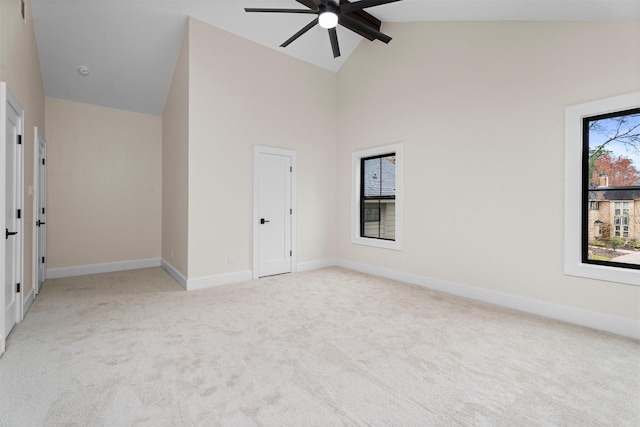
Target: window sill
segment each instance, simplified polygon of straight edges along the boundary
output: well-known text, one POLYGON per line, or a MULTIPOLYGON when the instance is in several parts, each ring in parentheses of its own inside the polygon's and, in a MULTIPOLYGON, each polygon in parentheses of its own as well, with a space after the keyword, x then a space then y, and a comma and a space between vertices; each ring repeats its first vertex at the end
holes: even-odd
POLYGON ((370 238, 356 237, 352 237, 352 243, 355 244, 380 248, 395 250, 400 250, 402 249, 400 241, 395 241, 378 239, 370 238))

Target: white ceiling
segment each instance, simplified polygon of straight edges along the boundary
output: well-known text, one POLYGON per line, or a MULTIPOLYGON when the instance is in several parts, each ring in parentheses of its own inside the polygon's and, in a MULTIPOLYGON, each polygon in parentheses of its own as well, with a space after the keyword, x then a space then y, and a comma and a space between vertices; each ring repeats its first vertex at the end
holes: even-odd
MULTIPOLYGON (((339 26, 338 35, 342 57, 333 58, 327 32, 317 26, 286 48, 279 48, 280 44, 312 20, 309 15, 245 13, 243 7, 304 8, 294 0, 32 0, 32 11, 46 96, 156 115, 162 114, 188 15, 253 41, 334 72, 338 71, 360 42, 371 42, 339 26), (92 71, 87 78, 77 72, 79 66, 87 66, 92 71)), ((548 21, 595 20, 640 20, 640 0, 403 0, 398 2, 366 9, 373 15, 384 22, 443 21, 543 20, 548 21)))

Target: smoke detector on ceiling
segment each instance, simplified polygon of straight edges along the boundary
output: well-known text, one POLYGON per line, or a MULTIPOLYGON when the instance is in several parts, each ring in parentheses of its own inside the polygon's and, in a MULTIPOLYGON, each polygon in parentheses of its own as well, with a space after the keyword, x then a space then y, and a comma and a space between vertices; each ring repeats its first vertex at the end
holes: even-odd
POLYGON ((86 77, 87 76, 90 74, 90 70, 88 67, 84 66, 79 66, 77 70, 81 75, 86 77))

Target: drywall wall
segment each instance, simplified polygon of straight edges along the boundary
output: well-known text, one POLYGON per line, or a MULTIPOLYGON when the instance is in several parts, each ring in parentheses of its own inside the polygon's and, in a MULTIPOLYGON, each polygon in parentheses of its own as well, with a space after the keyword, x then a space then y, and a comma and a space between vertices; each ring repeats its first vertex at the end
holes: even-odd
POLYGON ((382 30, 394 38, 389 45, 363 42, 338 74, 338 124, 337 167, 337 218, 337 257, 439 280, 632 319, 640 319, 640 287, 573 277, 563 275, 563 198, 564 108, 569 105, 640 90, 640 22, 594 23, 471 22, 423 23, 386 24, 382 30), (396 142, 404 143, 404 246, 401 252, 355 245, 350 240, 351 183, 351 152, 396 142))
POLYGON ((160 258, 161 242, 162 125, 160 117, 62 100, 46 97, 48 153, 48 174, 47 249, 49 269, 160 258))
POLYGON ((336 75, 191 18, 189 25, 189 279, 252 270, 253 146, 260 145, 296 150, 297 155, 297 262, 301 263, 327 259, 334 254, 335 211, 333 205, 335 199, 336 75), (229 255, 235 258, 235 264, 228 264, 229 255))
MULTIPOLYGON (((45 125, 45 101, 43 84, 33 24, 31 17, 31 3, 27 0, 25 9, 26 20, 22 21, 20 0, 2 0, 0 4, 0 80, 6 82, 8 87, 18 99, 25 111, 24 133, 23 137, 24 179, 24 201, 23 277, 23 294, 28 295, 32 292, 33 286, 32 268, 33 256, 33 197, 29 195, 29 188, 33 186, 34 126, 38 127, 40 133, 46 136, 45 125)), ((4 179, 4 175, 0 174, 0 179, 4 179)))
POLYGON ((189 97, 189 34, 186 30, 177 61, 176 66, 162 116, 162 259, 169 264, 184 277, 188 277, 188 188, 189 182, 188 177, 189 97))

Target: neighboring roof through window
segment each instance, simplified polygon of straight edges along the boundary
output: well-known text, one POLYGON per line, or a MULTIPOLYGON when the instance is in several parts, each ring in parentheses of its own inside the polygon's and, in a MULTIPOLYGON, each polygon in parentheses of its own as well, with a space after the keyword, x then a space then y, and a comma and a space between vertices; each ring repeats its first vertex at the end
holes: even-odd
POLYGON ((381 157, 375 158, 363 159, 365 164, 364 168, 365 198, 395 197, 395 180, 396 176, 395 167, 395 153, 390 153, 381 157))

